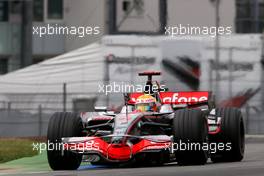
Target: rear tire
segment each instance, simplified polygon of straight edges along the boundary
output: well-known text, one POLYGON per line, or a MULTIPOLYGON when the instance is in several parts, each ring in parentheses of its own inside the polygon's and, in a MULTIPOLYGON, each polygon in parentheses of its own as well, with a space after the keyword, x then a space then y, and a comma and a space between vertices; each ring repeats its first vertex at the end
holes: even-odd
POLYGON ((244 156, 245 142, 245 134, 243 118, 240 110, 236 108, 218 108, 217 110, 216 108, 216 113, 217 117, 222 117, 221 122, 221 131, 216 136, 212 136, 213 140, 212 142, 214 142, 219 143, 220 141, 226 145, 227 143, 231 143, 231 150, 218 151, 214 154, 211 154, 211 160, 214 162, 233 162, 240 161, 242 160, 244 156))
POLYGON ((60 148, 58 147, 53 150, 47 150, 47 152, 48 162, 52 170, 75 170, 79 167, 82 160, 82 155, 80 154, 74 153, 70 151, 64 151, 64 155, 62 155, 62 151, 61 140, 62 137, 77 137, 82 136, 82 131, 83 127, 81 119, 77 113, 63 112, 58 112, 54 114, 53 115, 49 121, 47 137, 48 143, 49 145, 58 146, 60 145, 60 148))
POLYGON ((177 163, 181 165, 202 165, 206 163, 208 158, 208 151, 203 150, 202 147, 204 143, 207 143, 208 139, 208 131, 206 119, 203 114, 201 110, 197 109, 183 109, 175 112, 175 116, 173 120, 173 130, 174 142, 179 145, 178 146, 178 150, 175 151, 176 159, 177 163), (200 149, 199 147, 198 150, 194 149, 184 150, 179 150, 180 143, 191 144, 195 143, 200 145, 200 149))

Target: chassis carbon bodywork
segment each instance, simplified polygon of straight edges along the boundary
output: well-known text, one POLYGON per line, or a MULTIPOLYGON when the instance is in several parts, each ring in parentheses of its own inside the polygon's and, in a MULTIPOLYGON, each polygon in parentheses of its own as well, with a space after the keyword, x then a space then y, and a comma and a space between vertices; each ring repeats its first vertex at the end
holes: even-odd
MULTIPOLYGON (((152 94, 161 105, 158 112, 140 112, 133 109, 136 98, 144 93, 131 93, 126 100, 125 105, 120 113, 115 114, 105 111, 98 112, 68 113, 58 113, 54 114, 50 121, 48 132, 48 139, 52 142, 62 142, 63 146, 63 150, 57 151, 48 151, 48 160, 51 168, 55 170, 66 169, 77 169, 83 160, 96 164, 127 163, 133 163, 141 165, 148 163, 155 164, 160 164, 177 161, 181 165, 198 164, 205 164, 209 156, 213 162, 234 161, 239 161, 243 159, 244 151, 244 125, 241 113, 238 109, 230 108, 215 108, 213 103, 210 99, 210 92, 159 92, 152 94), (225 143, 229 142, 233 147, 228 151, 218 151, 210 154, 210 150, 186 151, 174 151, 173 148, 174 143, 179 141, 196 142, 200 144, 213 142, 217 143, 221 142, 225 143)), ((152 85, 151 76, 159 74, 155 72, 153 73, 144 73, 140 75, 147 75, 149 78, 146 84, 152 85)))
MULTIPOLYGON (((138 112, 124 113, 117 114, 115 117, 111 116, 107 116, 107 113, 99 113, 97 117, 94 113, 85 112, 80 115, 89 129, 96 129, 97 131, 94 136, 61 138, 65 149, 84 154, 93 155, 92 157, 86 157, 86 161, 95 162, 102 160, 109 162, 122 162, 131 160, 135 155, 145 153, 152 153, 164 152, 171 155, 173 153, 172 149, 173 137, 171 133, 171 125, 169 125, 174 117, 174 113, 142 113, 138 112), (112 134, 105 135, 110 132, 112 134), (94 157, 94 155, 98 155, 98 157, 94 157), (98 124, 96 125, 89 125, 91 124, 98 124)), ((220 130, 221 116, 216 119, 213 109, 208 120, 208 124, 209 134, 217 134, 220 130)))
MULTIPOLYGON (((87 123, 89 127, 94 129, 95 125, 91 126, 88 124, 93 124, 99 121, 104 124, 110 124, 104 127, 99 125, 96 126, 104 130, 98 130, 95 135, 95 137, 69 138, 63 138, 62 140, 65 144, 65 148, 68 149, 74 148, 77 143, 78 147, 75 151, 86 154, 90 155, 94 154, 99 156, 101 161, 112 162, 123 162, 131 160, 135 155, 140 154, 147 152, 165 152, 169 153, 170 146, 172 141, 171 137, 167 135, 165 129, 159 129, 161 125, 163 128, 170 128, 170 126, 165 124, 161 124, 156 121, 162 120, 158 118, 169 118, 169 115, 165 114, 163 115, 151 113, 135 113, 134 112, 127 114, 123 113, 119 114, 114 117, 104 117, 103 121, 101 117, 88 116, 92 113, 82 113, 82 118, 87 119, 87 123), (107 133, 112 133, 106 136, 105 134, 107 133), (113 128, 108 130, 106 132, 107 128, 113 128)), ((99 158, 97 157, 86 157, 86 159, 92 162, 96 162, 99 158)))

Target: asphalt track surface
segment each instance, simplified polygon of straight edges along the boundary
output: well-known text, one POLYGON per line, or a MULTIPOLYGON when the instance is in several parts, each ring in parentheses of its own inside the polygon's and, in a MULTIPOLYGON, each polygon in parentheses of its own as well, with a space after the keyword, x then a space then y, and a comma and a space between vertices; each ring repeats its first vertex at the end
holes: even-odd
POLYGON ((24 173, 19 173, 19 175, 24 175, 57 176, 117 176, 121 175, 128 176, 171 176, 169 175, 178 176, 205 176, 209 175, 218 176, 264 176, 264 143, 257 142, 259 143, 246 143, 246 152, 244 160, 242 162, 224 163, 218 163, 216 164, 209 161, 206 165, 200 166, 179 166, 175 163, 173 163, 159 167, 151 167, 129 168, 105 168, 93 167, 89 166, 80 168, 78 171, 58 171, 38 172, 24 173))

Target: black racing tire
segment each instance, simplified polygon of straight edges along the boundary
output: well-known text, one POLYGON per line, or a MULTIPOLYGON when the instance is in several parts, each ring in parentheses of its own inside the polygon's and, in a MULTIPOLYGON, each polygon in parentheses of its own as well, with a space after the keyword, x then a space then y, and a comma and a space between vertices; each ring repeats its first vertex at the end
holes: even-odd
POLYGON ((182 109, 175 112, 175 116, 173 120, 173 127, 174 145, 178 144, 177 145, 178 147, 176 150, 174 147, 176 159, 179 165, 202 165, 206 163, 208 158, 208 150, 203 150, 203 146, 204 144, 208 144, 208 130, 206 118, 200 109, 182 109), (179 150, 180 143, 183 143, 187 145, 192 144, 196 144, 200 147, 194 148, 190 148, 186 150, 179 150))
POLYGON ((47 154, 48 162, 52 170, 76 170, 80 166, 82 159, 82 155, 80 154, 65 150, 62 156, 62 151, 61 138, 64 137, 78 137, 82 136, 82 132, 83 128, 82 121, 78 114, 77 113, 65 112, 56 112, 58 113, 54 113, 49 121, 47 136, 48 144, 50 145, 57 146, 61 146, 59 147, 58 147, 53 150, 51 150, 47 148, 47 154))
POLYGON ((235 162, 240 161, 242 160, 244 156, 245 146, 245 132, 243 118, 240 110, 236 108, 220 108, 216 109, 216 116, 218 117, 222 117, 221 122, 220 131, 217 135, 212 137, 212 141, 218 143, 220 142, 226 144, 224 145, 231 144, 231 150, 216 151, 216 153, 212 153, 211 156, 211 160, 214 162, 235 162))

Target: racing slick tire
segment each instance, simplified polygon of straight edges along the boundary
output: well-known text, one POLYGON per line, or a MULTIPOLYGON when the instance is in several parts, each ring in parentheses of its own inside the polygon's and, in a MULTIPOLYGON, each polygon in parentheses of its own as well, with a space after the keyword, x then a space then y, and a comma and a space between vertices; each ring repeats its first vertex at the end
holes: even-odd
POLYGON ((83 127, 81 119, 77 113, 65 112, 57 112, 55 113, 54 113, 49 121, 47 136, 48 144, 53 146, 52 150, 48 149, 51 147, 48 147, 47 152, 47 154, 48 162, 52 170, 75 170, 79 167, 82 160, 82 155, 80 154, 65 150, 64 149, 63 154, 62 156, 62 151, 61 138, 64 137, 77 137, 82 136, 82 131, 83 127))
POLYGON ((231 144, 230 148, 232 148, 230 150, 216 151, 216 153, 212 154, 211 155, 211 160, 214 162, 233 162, 240 161, 242 160, 244 156, 245 144, 245 132, 243 118, 240 110, 236 108, 218 108, 217 110, 216 108, 216 113, 217 117, 222 117, 221 120, 220 132, 214 136, 211 138, 213 138, 212 142, 214 142, 219 143, 219 142, 223 143, 227 146, 227 143, 231 144))
POLYGON ((201 110, 197 109, 183 109, 175 111, 175 116, 173 120, 173 127, 174 145, 177 144, 178 148, 172 147, 174 151, 175 150, 176 161, 177 161, 179 165, 202 165, 206 163, 208 158, 208 150, 203 150, 203 144, 208 144, 208 131, 207 122, 205 117, 201 110), (194 145, 197 147, 198 144, 198 148, 194 148, 195 149, 190 148, 188 149, 186 145, 190 145, 196 144, 194 145), (185 150, 180 150, 179 148, 181 145, 185 145, 185 150))

